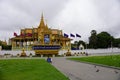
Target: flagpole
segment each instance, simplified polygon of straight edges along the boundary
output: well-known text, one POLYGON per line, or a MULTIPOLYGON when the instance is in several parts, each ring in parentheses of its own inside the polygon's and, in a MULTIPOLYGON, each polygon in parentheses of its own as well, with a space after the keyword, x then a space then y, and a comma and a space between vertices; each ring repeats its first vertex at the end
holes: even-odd
POLYGON ((78 41, 79 43, 81 36, 80 35, 76 33, 76 37, 79 38, 78 41))
POLYGON ((85 42, 86 46, 86 54, 88 54, 87 51, 87 42, 85 42))
POLYGON ((32 25, 32 32, 33 44, 34 42, 34 29, 32 25))
POLYGON ((20 50, 22 46, 21 45, 22 41, 21 32, 21 28, 19 26, 20 32, 20 36, 19 34, 20 38, 20 50))

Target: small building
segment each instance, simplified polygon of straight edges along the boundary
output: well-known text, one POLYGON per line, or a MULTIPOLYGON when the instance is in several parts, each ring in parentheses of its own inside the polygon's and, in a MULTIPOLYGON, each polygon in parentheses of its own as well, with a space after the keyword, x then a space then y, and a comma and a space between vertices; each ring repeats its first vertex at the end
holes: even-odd
POLYGON ((14 33, 15 37, 11 38, 12 50, 22 50, 24 48, 26 50, 31 50, 38 49, 38 47, 39 46, 42 46, 40 47, 39 48, 40 50, 35 50, 36 54, 58 54, 58 49, 57 51, 54 50, 53 52, 50 48, 51 46, 51 48, 55 47, 54 48, 57 46, 58 47, 59 45, 60 49, 59 50, 62 49, 67 50, 69 49, 70 51, 71 47, 71 39, 67 37, 64 37, 63 34, 62 30, 57 29, 53 29, 49 28, 47 24, 45 24, 43 15, 42 13, 41 20, 39 26, 31 28, 29 28, 21 29, 20 34, 21 35, 16 35, 16 33, 14 33), (45 48, 44 47, 48 48, 49 46, 49 50, 42 50, 42 48, 45 48), (37 46, 37 47, 33 47, 36 46, 37 46))

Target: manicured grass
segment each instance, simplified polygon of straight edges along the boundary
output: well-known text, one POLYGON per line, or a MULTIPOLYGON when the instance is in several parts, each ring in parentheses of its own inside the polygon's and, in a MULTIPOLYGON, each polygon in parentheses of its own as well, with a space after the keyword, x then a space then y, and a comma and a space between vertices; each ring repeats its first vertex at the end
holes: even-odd
POLYGON ((43 59, 14 59, 10 60, 0 60, 0 80, 68 80, 68 78, 66 77, 60 72, 50 64, 48 63, 43 59))
POLYGON ((108 56, 94 56, 88 57, 74 58, 69 58, 72 60, 80 61, 89 62, 93 63, 106 65, 111 66, 120 67, 120 55, 110 55, 108 56))

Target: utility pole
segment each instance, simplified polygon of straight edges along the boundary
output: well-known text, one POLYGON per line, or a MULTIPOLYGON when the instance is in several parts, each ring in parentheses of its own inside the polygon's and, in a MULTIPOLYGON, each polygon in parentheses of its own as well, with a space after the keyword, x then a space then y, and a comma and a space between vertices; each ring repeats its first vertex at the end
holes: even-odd
POLYGON ((86 50, 87 48, 87 42, 85 43, 86 45, 86 50))

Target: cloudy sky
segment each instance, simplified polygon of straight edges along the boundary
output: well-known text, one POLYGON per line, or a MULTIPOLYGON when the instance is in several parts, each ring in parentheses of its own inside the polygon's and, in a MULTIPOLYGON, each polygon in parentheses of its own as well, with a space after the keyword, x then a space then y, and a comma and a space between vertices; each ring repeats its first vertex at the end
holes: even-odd
MULTIPOLYGON (((88 41, 88 38, 90 35, 91 30, 96 30, 97 32, 98 33, 102 31, 106 31, 110 33, 113 36, 118 38, 119 36, 120 38, 120 0, 0 0, 0 40, 7 40, 12 37, 13 37, 13 34, 15 31, 18 35, 20 31, 20 29, 27 28, 37 27, 39 24, 42 12, 43 12, 45 21, 48 24, 49 28, 62 29, 63 31, 63 33, 68 33, 68 34, 72 33, 75 34, 77 33, 81 35, 82 37, 79 39, 82 40, 88 41)), ((75 40, 79 40, 77 39, 75 38, 75 40)))

